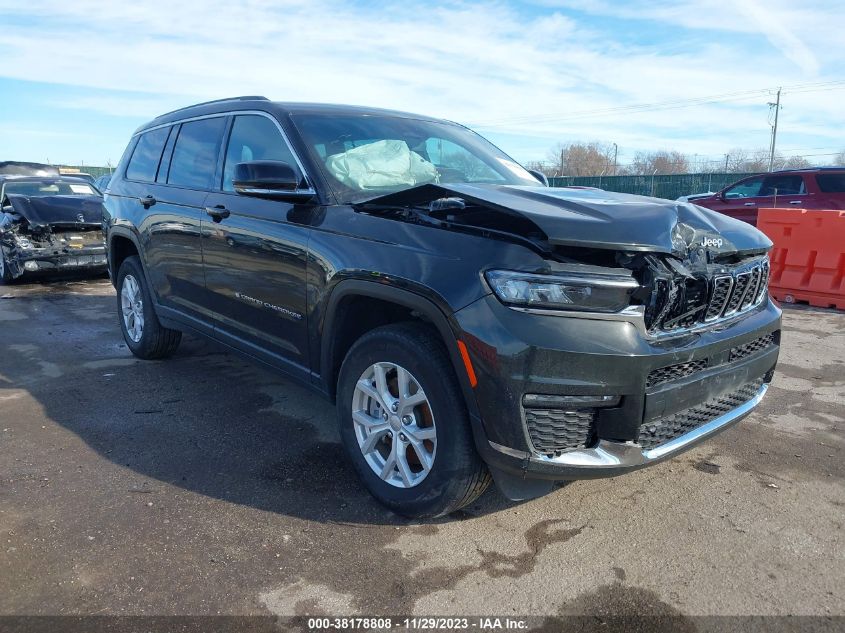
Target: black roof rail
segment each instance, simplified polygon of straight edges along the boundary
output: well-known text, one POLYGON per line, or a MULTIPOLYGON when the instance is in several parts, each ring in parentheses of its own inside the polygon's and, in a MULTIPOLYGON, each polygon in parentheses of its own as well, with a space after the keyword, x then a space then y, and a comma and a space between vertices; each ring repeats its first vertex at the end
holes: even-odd
POLYGON ((253 101, 258 100, 265 101, 269 101, 268 97, 256 95, 254 96, 248 96, 228 97, 204 102, 190 105, 167 112, 156 117, 158 119, 186 110, 208 105, 233 101, 253 101))

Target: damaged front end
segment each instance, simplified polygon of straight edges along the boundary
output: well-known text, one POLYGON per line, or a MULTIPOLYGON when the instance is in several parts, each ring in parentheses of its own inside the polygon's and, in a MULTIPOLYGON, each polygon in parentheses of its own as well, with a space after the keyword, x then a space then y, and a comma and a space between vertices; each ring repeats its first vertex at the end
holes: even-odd
POLYGON ((31 198, 27 196, 9 195, 0 211, 0 256, 3 260, 4 278, 8 280, 16 279, 25 273, 70 271, 81 270, 103 271, 106 267, 105 241, 102 229, 102 206, 97 198, 62 196, 31 198))
POLYGON ((462 184, 440 185, 428 184, 372 199, 355 206, 361 212, 521 244, 541 256, 544 264, 535 271, 484 271, 488 284, 499 299, 513 309, 554 313, 590 313, 604 318, 611 313, 636 323, 647 337, 654 338, 702 329, 736 318, 762 304, 767 298, 770 240, 748 225, 689 204, 595 190, 546 189, 509 186, 485 186, 462 184))

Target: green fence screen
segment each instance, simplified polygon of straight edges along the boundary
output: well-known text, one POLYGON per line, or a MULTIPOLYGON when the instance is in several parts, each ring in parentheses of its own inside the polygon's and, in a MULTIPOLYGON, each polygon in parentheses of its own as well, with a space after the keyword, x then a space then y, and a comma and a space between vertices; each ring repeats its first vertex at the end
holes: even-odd
POLYGON ((580 177, 557 177, 549 179, 551 186, 579 186, 594 187, 610 191, 652 196, 671 199, 693 194, 719 191, 726 186, 752 174, 730 173, 701 173, 697 174, 685 174, 644 176, 602 176, 580 177))
POLYGON ((110 174, 115 170, 111 167, 94 166, 84 165, 59 165, 59 169, 69 169, 78 170, 83 173, 87 173, 96 178, 105 174, 110 174))

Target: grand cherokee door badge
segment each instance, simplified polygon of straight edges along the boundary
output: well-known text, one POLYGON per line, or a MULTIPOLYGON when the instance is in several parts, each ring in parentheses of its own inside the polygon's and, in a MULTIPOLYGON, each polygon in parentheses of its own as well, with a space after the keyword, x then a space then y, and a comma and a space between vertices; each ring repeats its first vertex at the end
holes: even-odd
POLYGON ((235 293, 235 297, 245 302, 272 310, 298 320, 302 319, 303 315, 287 309, 236 291, 235 293))

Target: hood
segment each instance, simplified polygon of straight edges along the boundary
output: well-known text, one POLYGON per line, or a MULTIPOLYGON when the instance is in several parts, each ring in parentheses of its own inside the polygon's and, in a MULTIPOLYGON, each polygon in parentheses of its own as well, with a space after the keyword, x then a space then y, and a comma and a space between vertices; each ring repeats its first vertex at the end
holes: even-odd
POLYGON ((459 197, 468 205, 485 207, 528 219, 541 230, 552 245, 663 253, 681 255, 693 248, 705 249, 717 255, 739 253, 762 253, 771 248, 772 243, 763 233, 743 222, 689 203, 590 189, 556 188, 505 185, 450 184, 428 184, 371 199, 364 204, 405 206, 427 204, 439 199, 459 197))
POLYGON ((12 194, 8 196, 9 202, 15 212, 27 220, 32 227, 59 225, 79 227, 102 226, 104 210, 101 198, 97 196, 75 195, 59 195, 38 197, 12 194))

